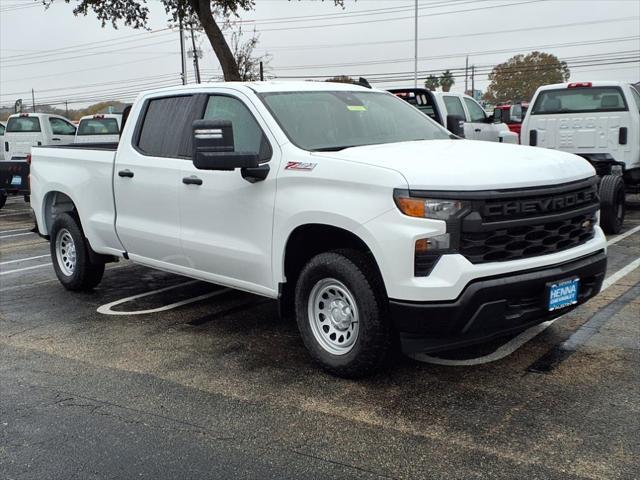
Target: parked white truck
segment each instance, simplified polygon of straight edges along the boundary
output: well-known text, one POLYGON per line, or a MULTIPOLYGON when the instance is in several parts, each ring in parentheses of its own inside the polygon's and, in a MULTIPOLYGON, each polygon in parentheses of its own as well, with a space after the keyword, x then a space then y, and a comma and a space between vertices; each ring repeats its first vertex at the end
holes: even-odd
POLYGON ((599 293, 606 268, 605 238, 597 223, 598 203, 594 168, 578 156, 549 150, 461 140, 405 102, 388 93, 358 86, 303 82, 257 82, 180 86, 142 93, 133 106, 117 149, 108 146, 49 148, 34 148, 32 162, 32 204, 40 234, 49 238, 56 276, 68 290, 86 290, 97 286, 103 275, 105 263, 124 257, 144 265, 277 299, 283 312, 294 312, 304 343, 315 360, 332 373, 350 377, 368 374, 384 364, 397 341, 408 355, 475 343, 525 329, 573 308, 599 293))
POLYGON ((517 133, 512 132, 507 124, 502 121, 501 109, 496 109, 493 114, 489 115, 476 100, 465 94, 453 92, 436 92, 421 88, 406 88, 404 89, 391 89, 390 92, 411 104, 437 122, 444 126, 457 135, 468 139, 507 143, 519 143, 519 137, 517 133))
POLYGON ((74 143, 116 143, 119 141, 120 127, 122 116, 121 114, 98 114, 85 116, 80 119, 75 137, 74 143))
POLYGON ((631 84, 615 81, 596 81, 592 82, 577 82, 548 85, 539 88, 535 94, 531 106, 522 126, 522 144, 554 149, 579 155, 588 160, 594 167, 600 179, 601 215, 601 224, 606 233, 617 233, 622 229, 625 213, 625 193, 640 193, 640 94, 631 84))

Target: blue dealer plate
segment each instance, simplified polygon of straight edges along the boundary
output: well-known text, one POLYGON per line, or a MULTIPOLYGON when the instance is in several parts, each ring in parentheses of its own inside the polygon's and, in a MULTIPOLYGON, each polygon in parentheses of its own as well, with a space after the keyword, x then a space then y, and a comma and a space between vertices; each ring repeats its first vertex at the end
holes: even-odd
POLYGON ((551 311, 557 310, 565 307, 577 304, 580 285, 580 278, 571 278, 573 279, 564 280, 550 284, 548 288, 548 310, 551 311))
POLYGON ((11 182, 11 186, 18 186, 22 185, 22 180, 21 176, 17 175, 13 175, 11 182))

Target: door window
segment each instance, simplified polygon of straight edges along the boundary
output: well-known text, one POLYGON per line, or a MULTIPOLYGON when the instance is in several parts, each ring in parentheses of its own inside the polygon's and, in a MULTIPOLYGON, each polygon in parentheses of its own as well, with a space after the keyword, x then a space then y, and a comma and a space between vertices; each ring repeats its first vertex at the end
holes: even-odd
POLYGON ((49 121, 53 135, 75 135, 77 129, 73 125, 61 119, 57 118, 49 118, 49 121))
POLYGON ((0 124, 0 136, 3 136, 5 131, 5 129, 4 125, 0 124))
POLYGON ((444 96, 444 102, 449 116, 450 115, 456 115, 466 119, 466 116, 461 102, 459 98, 454 96, 444 96))
POLYGON ((268 161, 271 157, 272 151, 270 145, 256 119, 243 102, 236 98, 228 96, 218 95, 209 96, 205 113, 203 118, 209 120, 223 120, 232 122, 234 142, 234 150, 238 152, 259 153, 260 161, 268 161))
POLYGON ((633 87, 631 87, 632 96, 633 96, 636 106, 639 112, 640 112, 640 93, 633 87))
POLYGON ((142 154, 151 156, 175 158, 192 158, 192 122, 198 118, 198 111, 196 107, 197 97, 188 95, 186 96, 164 97, 149 100, 144 113, 141 117, 142 123, 140 127, 136 147, 142 154))
POLYGON ((476 102, 469 98, 464 97, 464 101, 469 112, 470 122, 485 122, 486 116, 484 110, 476 102))

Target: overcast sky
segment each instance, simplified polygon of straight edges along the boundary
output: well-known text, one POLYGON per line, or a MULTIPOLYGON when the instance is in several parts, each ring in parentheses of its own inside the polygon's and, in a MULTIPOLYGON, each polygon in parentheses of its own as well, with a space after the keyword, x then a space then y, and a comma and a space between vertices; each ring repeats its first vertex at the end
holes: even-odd
MULTIPOLYGON (((475 88, 485 90, 488 84, 486 73, 494 65, 505 61, 513 55, 537 49, 554 54, 569 63, 572 81, 610 79, 637 82, 640 78, 640 0, 419 0, 418 53, 421 84, 428 72, 464 68, 466 55, 477 70, 475 88)), ((47 10, 35 0, 0 0, 0 105, 11 105, 18 97, 30 105, 31 87, 35 90, 37 104, 70 100, 70 107, 109 98, 130 100, 139 91, 152 87, 179 83, 180 61, 178 32, 167 29, 168 19, 159 0, 149 0, 151 33, 122 26, 116 31, 109 24, 102 29, 95 16, 73 17, 71 5, 58 0, 47 10)), ((271 76, 312 78, 343 74, 368 77, 378 87, 411 86, 413 73, 414 0, 345 0, 345 9, 333 6, 333 1, 256 0, 256 10, 241 13, 240 19, 246 36, 255 28, 260 35, 260 52, 273 55, 268 72, 271 76)), ((201 65, 203 79, 217 79, 221 73, 217 60, 202 34, 196 39, 204 54, 201 65)), ((464 91, 464 70, 453 70, 457 76, 454 91, 464 91)), ((189 79, 193 82, 193 64, 188 60, 189 79)))

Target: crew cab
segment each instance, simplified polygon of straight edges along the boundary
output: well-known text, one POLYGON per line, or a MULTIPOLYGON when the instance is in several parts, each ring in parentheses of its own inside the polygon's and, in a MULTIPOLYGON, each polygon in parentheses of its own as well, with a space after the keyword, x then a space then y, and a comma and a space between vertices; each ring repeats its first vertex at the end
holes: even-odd
POLYGON ((309 354, 327 371, 346 377, 362 376, 383 366, 397 343, 409 355, 467 345, 522 330, 570 310, 599 293, 606 268, 605 238, 597 223, 598 206, 594 168, 582 158, 564 152, 461 139, 407 103, 389 93, 356 85, 303 82, 230 82, 173 87, 140 93, 132 108, 118 145, 34 147, 32 159, 32 205, 40 234, 49 239, 55 273, 68 290, 89 290, 99 285, 107 262, 125 258, 144 265, 279 300, 282 315, 294 315, 309 354))
POLYGON ((606 233, 618 233, 624 225, 626 194, 640 192, 640 94, 631 84, 615 81, 595 81, 591 82, 574 82, 542 86, 536 92, 522 127, 522 144, 568 152, 582 156, 593 165, 600 179, 600 196, 602 204, 601 223, 606 233))
POLYGON ((117 143, 119 139, 120 127, 122 115, 118 114, 99 114, 84 116, 80 119, 75 136, 74 143, 117 143))
POLYGON ((459 136, 469 139, 508 143, 518 143, 518 135, 511 132, 509 128, 501 119, 500 113, 488 115, 479 103, 468 95, 452 92, 435 92, 422 88, 410 88, 406 89, 391 89, 390 92, 411 104, 440 124, 459 136))
POLYGON ((4 189, 5 193, 20 194, 28 198, 29 192, 29 164, 28 159, 32 146, 60 145, 73 143, 76 129, 66 118, 57 115, 37 113, 20 113, 9 116, 3 140, 4 159, 0 160, 0 189, 4 189))

